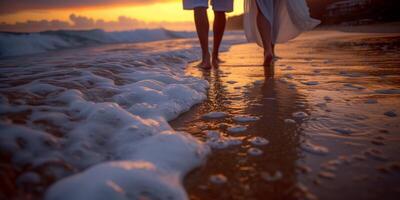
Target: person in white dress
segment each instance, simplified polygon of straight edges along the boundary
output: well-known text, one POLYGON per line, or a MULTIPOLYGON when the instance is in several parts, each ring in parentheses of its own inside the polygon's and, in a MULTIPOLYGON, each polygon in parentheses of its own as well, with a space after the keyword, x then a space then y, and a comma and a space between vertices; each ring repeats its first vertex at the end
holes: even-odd
POLYGON ((264 67, 271 66, 274 56, 274 46, 278 43, 284 43, 300 35, 302 32, 310 30, 316 27, 321 22, 310 17, 309 9, 305 0, 245 0, 244 15, 244 26, 246 38, 250 42, 255 42, 260 46, 264 48, 264 67))

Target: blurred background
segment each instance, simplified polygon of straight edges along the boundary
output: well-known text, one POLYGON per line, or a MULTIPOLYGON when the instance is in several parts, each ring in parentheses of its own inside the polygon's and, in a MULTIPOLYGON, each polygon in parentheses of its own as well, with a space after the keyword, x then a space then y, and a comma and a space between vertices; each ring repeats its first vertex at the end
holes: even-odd
MULTIPOLYGON (((322 20, 321 26, 334 25, 346 25, 350 26, 371 24, 378 23, 400 21, 400 1, 396 0, 307 0, 312 17, 322 20)), ((228 25, 228 29, 242 29, 242 15, 238 15, 230 18, 228 25)))
MULTIPOLYGON (((70 1, 40 0, 2 0, 0 3, 0 31, 5 32, 37 32, 51 30, 78 30, 101 29, 108 31, 118 31, 151 28, 163 28, 173 30, 194 30, 193 19, 193 12, 182 10, 182 0, 92 0, 70 1)), ((337 24, 346 25, 359 25, 375 23, 400 21, 400 2, 397 0, 307 0, 310 8, 312 16, 322 20, 322 25, 333 25, 337 24)), ((242 29, 243 0, 235 0, 235 11, 229 14, 228 29, 242 29)), ((209 9, 211 21, 213 17, 211 9, 209 9)))

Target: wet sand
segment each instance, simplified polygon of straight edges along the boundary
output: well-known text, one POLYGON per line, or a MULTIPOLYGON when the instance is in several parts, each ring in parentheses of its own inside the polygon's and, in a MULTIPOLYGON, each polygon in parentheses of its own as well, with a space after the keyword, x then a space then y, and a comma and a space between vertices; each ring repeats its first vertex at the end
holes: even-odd
POLYGON ((252 44, 235 45, 227 52, 222 54, 221 58, 226 61, 218 69, 203 71, 194 67, 195 63, 187 68, 187 73, 208 80, 210 84, 207 101, 199 105, 172 122, 174 129, 187 131, 204 141, 212 142, 211 136, 206 136, 205 131, 214 130, 222 134, 220 146, 216 145, 206 164, 189 174, 184 182, 191 199, 395 199, 400 193, 400 117, 400 53, 400 34, 394 33, 343 33, 331 31, 316 31, 305 34, 293 41, 277 47, 277 53, 281 58, 275 64, 275 74, 265 78, 262 66, 262 49, 252 44), (216 111, 223 112, 228 116, 216 119, 203 118, 203 114, 216 111), (247 122, 236 122, 234 116, 245 115, 256 116, 258 120, 247 122), (237 133, 230 132, 229 128, 239 125, 246 126, 247 130, 237 133), (264 146, 251 140, 257 136, 266 139, 269 143, 264 146), (224 144, 225 137, 239 142, 224 144))

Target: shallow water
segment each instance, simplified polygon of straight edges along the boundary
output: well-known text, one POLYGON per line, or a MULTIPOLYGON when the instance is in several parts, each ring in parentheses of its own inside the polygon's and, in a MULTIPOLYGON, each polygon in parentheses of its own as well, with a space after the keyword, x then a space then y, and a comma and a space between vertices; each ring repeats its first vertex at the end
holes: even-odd
MULTIPOLYGON (((195 38, 142 43, 109 45, 49 52, 41 54, 0 59, 0 186, 0 199, 79 199, 160 198, 185 199, 187 195, 180 181, 186 173, 204 162, 210 147, 187 133, 174 131, 168 122, 206 98, 208 83, 198 78, 186 76, 184 70, 188 62, 198 59, 199 49, 195 38)), ((223 48, 227 49, 230 44, 243 41, 243 37, 234 34, 228 36, 223 48)))
POLYGON ((207 130, 219 131, 220 144, 226 141, 228 145, 216 145, 206 164, 188 175, 184 183, 191 199, 395 199, 400 193, 400 172, 399 168, 400 154, 399 141, 400 137, 400 67, 400 34, 373 34, 326 32, 317 31, 305 34, 295 40, 277 47, 277 53, 281 58, 275 64, 275 74, 264 79, 264 69, 258 64, 262 62, 262 50, 254 45, 248 44, 233 46, 230 51, 221 55, 222 59, 226 61, 219 69, 208 71, 201 71, 192 66, 187 69, 188 74, 203 78, 209 81, 208 100, 172 122, 174 129, 184 130, 205 141, 216 141, 203 132, 207 130), (233 119, 239 115, 259 116, 259 120, 247 122, 238 122, 233 119), (215 119, 206 119, 201 116, 210 112, 225 112, 227 116, 215 119), (228 132, 230 126, 244 125, 248 130, 237 133, 228 132), (269 140, 267 145, 256 145, 250 141, 256 136, 269 140), (242 141, 240 145, 229 145, 231 139, 242 141), (225 181, 215 182, 214 178, 218 177, 225 181), (258 149, 254 154, 254 148, 258 149))

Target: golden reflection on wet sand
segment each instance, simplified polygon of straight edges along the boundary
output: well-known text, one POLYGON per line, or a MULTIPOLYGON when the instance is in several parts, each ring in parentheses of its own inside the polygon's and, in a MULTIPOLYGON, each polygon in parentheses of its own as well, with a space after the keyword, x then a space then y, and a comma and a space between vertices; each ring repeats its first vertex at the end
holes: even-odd
POLYGON ((195 108, 190 112, 185 114, 171 124, 176 127, 187 127, 186 130, 199 137, 204 138, 203 130, 217 130, 227 135, 233 135, 228 133, 226 128, 238 124, 246 125, 248 129, 245 133, 232 136, 243 139, 242 145, 214 151, 206 164, 199 169, 189 174, 185 182, 189 194, 192 199, 248 199, 252 198, 261 199, 267 196, 274 199, 291 198, 297 191, 296 162, 299 157, 298 151, 299 139, 296 126, 285 124, 284 119, 289 118, 292 112, 302 109, 296 106, 295 102, 298 96, 295 90, 288 88, 286 84, 280 81, 278 76, 269 73, 267 77, 264 77, 264 70, 262 66, 247 62, 261 60, 258 54, 253 54, 254 45, 242 45, 233 47, 229 53, 224 54, 222 58, 228 61, 219 68, 209 71, 205 71, 194 68, 189 68, 188 73, 195 76, 200 76, 211 83, 208 93, 209 100, 195 108), (198 117, 212 111, 221 111, 229 113, 231 116, 243 114, 259 116, 260 120, 250 123, 235 123, 231 117, 218 120, 204 120, 198 117), (263 156, 250 156, 247 152, 253 145, 248 140, 257 136, 267 139, 270 143, 266 146, 256 147, 263 151, 263 156), (209 181, 209 177, 214 174, 224 174, 228 180, 228 184, 215 187, 209 181), (266 174, 274 174, 281 173, 285 177, 282 181, 270 182, 265 179, 266 174), (248 59, 240 59, 240 61, 230 57, 234 55, 243 55, 243 52, 248 52, 248 59), (194 117, 191 113, 196 113, 194 117))
POLYGON ((278 55, 282 58, 275 62, 275 71, 266 71, 259 65, 262 61, 262 50, 251 44, 236 45, 221 57, 225 61, 218 70, 204 71, 191 67, 187 70, 188 74, 204 78, 210 82, 209 99, 171 123, 175 129, 187 131, 206 141, 204 130, 218 130, 226 136, 239 137, 243 144, 222 149, 215 149, 205 165, 189 174, 185 179, 185 185, 191 199, 316 199, 358 199, 394 199, 399 192, 400 176, 395 166, 400 166, 400 152, 398 147, 400 124, 397 116, 400 111, 399 85, 400 81, 399 66, 400 34, 375 34, 316 31, 308 33, 297 39, 286 44, 278 46, 278 55), (269 145, 258 147, 264 153, 259 156, 250 156, 247 151, 254 146, 248 140, 255 136, 267 138, 269 145), (200 116, 211 111, 221 111, 226 112, 230 115, 224 119, 204 120, 200 116), (258 121, 247 123, 236 123, 231 117, 243 114, 261 117, 258 121), (238 124, 245 125, 248 129, 244 133, 233 135, 227 132, 227 128, 238 124), (295 119, 293 113, 301 111, 307 114, 304 120, 296 120, 295 124, 285 123, 289 119, 295 119), (216 184, 211 180, 217 174, 227 177, 226 183, 216 184))

